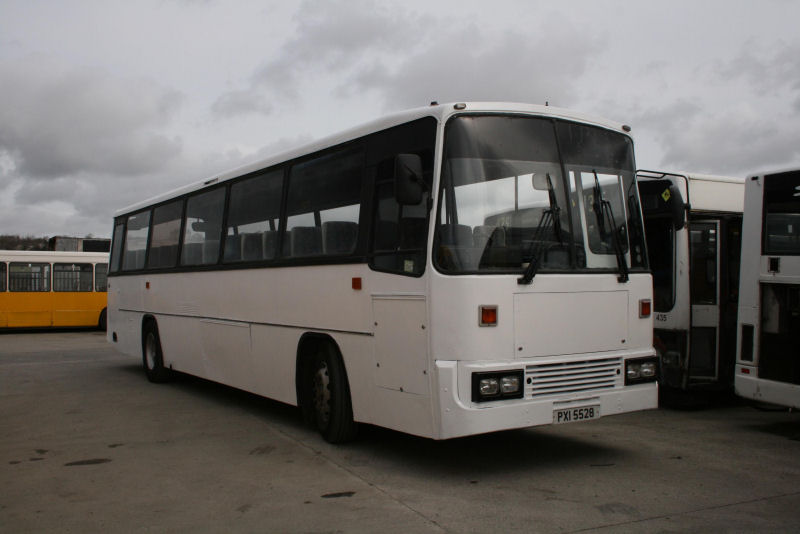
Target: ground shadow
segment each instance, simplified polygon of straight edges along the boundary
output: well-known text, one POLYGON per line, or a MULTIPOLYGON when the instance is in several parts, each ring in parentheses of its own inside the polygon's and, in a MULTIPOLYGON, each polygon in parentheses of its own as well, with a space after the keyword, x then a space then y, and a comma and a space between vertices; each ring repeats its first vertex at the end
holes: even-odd
POLYGON ((783 410, 786 414, 786 420, 778 421, 771 421, 767 423, 763 423, 748 425, 746 428, 754 431, 785 438, 794 441, 800 441, 800 418, 796 413, 790 414, 788 409, 783 410))
MULTIPOLYGON (((398 464, 410 474, 476 478, 526 469, 551 468, 555 466, 582 465, 599 469, 607 469, 622 461, 625 456, 636 452, 610 446, 593 434, 585 434, 581 437, 569 436, 546 430, 547 427, 505 431, 440 441, 410 435, 371 425, 360 425, 358 437, 352 442, 340 445, 331 445, 323 441, 322 437, 304 424, 298 408, 231 387, 186 374, 175 373, 173 379, 164 387, 172 387, 208 402, 242 411, 287 429, 291 435, 316 451, 328 454, 344 454, 349 462, 359 463, 358 458, 377 458, 388 464, 398 464)), ((127 364, 120 367, 123 372, 138 375, 146 381, 140 365, 127 364)))

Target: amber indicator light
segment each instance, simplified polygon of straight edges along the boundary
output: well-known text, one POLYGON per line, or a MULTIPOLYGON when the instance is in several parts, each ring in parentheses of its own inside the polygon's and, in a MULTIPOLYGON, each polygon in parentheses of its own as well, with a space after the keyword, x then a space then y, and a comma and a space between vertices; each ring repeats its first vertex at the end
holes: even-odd
POLYGON ((479 306, 479 326, 496 326, 498 318, 498 310, 497 306, 479 306))

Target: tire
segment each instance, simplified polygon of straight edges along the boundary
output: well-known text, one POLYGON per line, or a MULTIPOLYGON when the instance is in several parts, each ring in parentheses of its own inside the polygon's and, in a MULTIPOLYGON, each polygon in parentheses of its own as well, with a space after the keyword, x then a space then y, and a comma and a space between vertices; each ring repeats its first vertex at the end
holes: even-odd
POLYGON ((143 358, 143 367, 148 380, 154 383, 163 383, 169 381, 171 377, 171 371, 163 366, 163 356, 157 324, 153 321, 148 321, 143 328, 142 344, 143 358))
POLYGON ((105 307, 101 312, 99 317, 98 324, 98 329, 102 331, 106 331, 107 329, 107 310, 105 307))
POLYGON ((341 443, 349 441, 355 438, 358 428, 353 419, 351 399, 346 372, 338 352, 332 347, 323 345, 320 349, 319 353, 314 356, 308 377, 308 390, 310 394, 310 405, 313 416, 313 422, 317 429, 324 439, 330 443, 341 443))

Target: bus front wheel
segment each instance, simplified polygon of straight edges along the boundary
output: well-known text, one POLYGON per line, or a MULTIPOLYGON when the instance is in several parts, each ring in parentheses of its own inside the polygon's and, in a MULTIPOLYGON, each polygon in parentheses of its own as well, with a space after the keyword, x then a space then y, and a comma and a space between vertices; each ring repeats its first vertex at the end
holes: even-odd
POLYGON ((339 356, 329 347, 324 347, 313 359, 309 380, 310 399, 313 412, 313 419, 317 429, 325 440, 331 443, 339 443, 349 441, 355 437, 357 430, 357 425, 353 419, 352 406, 346 372, 339 356))
POLYGON ((160 383, 167 382, 170 378, 170 370, 164 367, 163 362, 163 355, 161 347, 157 324, 153 321, 149 321, 144 327, 143 336, 143 367, 148 380, 155 383, 160 383))

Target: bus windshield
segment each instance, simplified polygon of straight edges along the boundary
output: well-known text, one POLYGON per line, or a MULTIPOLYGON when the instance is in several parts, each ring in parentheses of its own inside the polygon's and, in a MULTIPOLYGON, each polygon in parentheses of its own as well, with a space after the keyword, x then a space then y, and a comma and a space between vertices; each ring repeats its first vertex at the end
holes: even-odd
POLYGON ((511 115, 461 115, 447 122, 434 254, 437 267, 445 273, 517 273, 583 271, 596 269, 617 271, 626 277, 628 269, 646 269, 646 260, 637 189, 634 185, 633 145, 627 136, 605 129, 559 120, 511 115))

